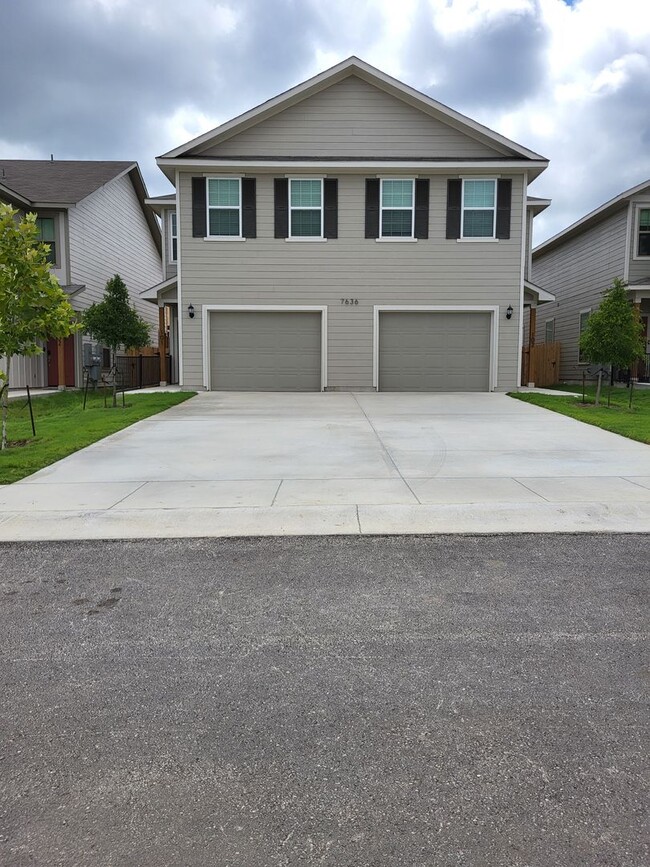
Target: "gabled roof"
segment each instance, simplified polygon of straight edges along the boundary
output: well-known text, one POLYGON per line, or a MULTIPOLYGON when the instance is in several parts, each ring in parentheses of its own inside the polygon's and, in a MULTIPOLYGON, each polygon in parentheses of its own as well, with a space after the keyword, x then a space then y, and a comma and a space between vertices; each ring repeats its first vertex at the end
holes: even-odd
POLYGON ((532 252, 532 257, 534 258, 559 246, 578 235, 625 207, 631 198, 647 188, 650 195, 650 178, 620 194, 592 211, 557 234, 538 245, 532 252))
POLYGON ((129 174, 156 246, 161 252, 161 234, 157 220, 145 203, 148 193, 137 162, 114 161, 58 160, 12 160, 0 159, 0 193, 18 205, 25 207, 67 206, 77 204, 100 188, 124 175, 129 174))
POLYGON ((210 131, 162 155, 160 160, 186 156, 188 152, 208 143, 218 143, 264 120, 350 76, 355 75, 386 92, 433 116, 465 134, 486 144, 508 157, 547 162, 545 158, 514 142, 386 74, 353 55, 340 63, 210 131))
POLYGON ((42 160, 8 160, 0 159, 0 182, 32 203, 66 203, 75 204, 85 198, 100 187, 129 170, 137 164, 132 162, 112 161, 42 160))

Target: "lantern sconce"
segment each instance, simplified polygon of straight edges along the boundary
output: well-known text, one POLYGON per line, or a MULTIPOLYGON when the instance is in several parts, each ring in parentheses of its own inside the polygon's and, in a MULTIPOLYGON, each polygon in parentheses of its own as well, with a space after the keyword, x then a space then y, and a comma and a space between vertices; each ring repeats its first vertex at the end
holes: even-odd
POLYGON ((190 303, 187 309, 188 315, 190 319, 193 319, 195 315, 195 311, 194 306, 190 303))
POLYGON ((513 313, 513 309, 512 305, 509 305, 506 310, 506 319, 509 320, 512 318, 513 313))

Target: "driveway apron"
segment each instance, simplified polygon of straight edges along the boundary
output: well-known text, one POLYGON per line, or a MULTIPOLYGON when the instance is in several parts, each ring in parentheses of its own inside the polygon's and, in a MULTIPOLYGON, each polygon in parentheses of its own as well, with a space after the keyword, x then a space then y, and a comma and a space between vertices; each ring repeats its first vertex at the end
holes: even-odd
POLYGON ((396 394, 350 393, 298 394, 206 393, 104 439, 11 486, 0 488, 0 539, 126 538, 295 534, 583 531, 650 531, 650 450, 647 446, 500 394, 396 394))

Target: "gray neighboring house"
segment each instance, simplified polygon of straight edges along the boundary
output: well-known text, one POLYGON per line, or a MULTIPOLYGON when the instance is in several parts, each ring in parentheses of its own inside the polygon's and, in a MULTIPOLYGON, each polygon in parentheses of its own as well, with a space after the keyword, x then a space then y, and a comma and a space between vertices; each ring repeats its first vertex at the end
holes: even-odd
POLYGON ((173 357, 179 356, 178 379, 184 388, 222 390, 284 390, 503 391, 516 388, 520 380, 523 310, 553 298, 528 280, 532 218, 549 203, 527 197, 527 186, 546 168, 549 161, 353 57, 156 159, 158 165, 177 190, 175 196, 148 200, 163 220, 165 279, 143 294, 161 310, 173 357))
MULTIPOLYGON (((161 233, 158 221, 146 203, 147 191, 137 163, 124 161, 0 160, 0 201, 8 203, 23 213, 36 212, 42 240, 50 244, 50 257, 53 273, 67 293, 74 310, 81 312, 102 299, 106 281, 118 272, 123 278, 138 312, 153 326, 152 335, 154 343, 158 319, 151 306, 141 298, 141 292, 161 277, 161 233)), ((31 357, 13 357, 10 387, 78 386, 82 385, 83 343, 91 341, 87 336, 78 333, 64 341, 61 354, 55 341, 50 341, 43 355, 31 357)))
POLYGON ((630 301, 638 306, 643 324, 647 354, 636 370, 639 379, 650 380, 650 332, 648 326, 650 315, 650 180, 646 180, 610 200, 537 247, 532 253, 532 279, 548 288, 556 297, 555 302, 546 305, 536 318, 536 343, 559 341, 561 345, 561 361, 560 378, 565 381, 579 381, 589 366, 579 353, 579 336, 591 312, 598 308, 603 293, 617 276, 627 283, 630 301))

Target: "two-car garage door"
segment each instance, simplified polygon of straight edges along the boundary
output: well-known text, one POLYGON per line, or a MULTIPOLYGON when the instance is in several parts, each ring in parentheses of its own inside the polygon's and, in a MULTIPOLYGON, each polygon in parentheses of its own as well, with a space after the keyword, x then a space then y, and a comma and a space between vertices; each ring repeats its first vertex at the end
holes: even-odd
POLYGON ((321 311, 219 311, 211 314, 210 341, 211 389, 223 391, 321 391, 321 311))
POLYGON ((491 330, 491 313, 483 311, 398 311, 381 311, 379 315, 378 386, 380 391, 447 392, 470 391, 489 391, 491 330))
MULTIPOLYGON (((379 391, 432 392, 488 391, 490 387, 491 313, 486 311, 448 311, 412 310, 388 311, 380 310, 378 314, 378 387, 379 391)), ((320 391, 322 386, 322 318, 325 314, 319 310, 218 310, 210 314, 210 386, 212 390, 235 391, 320 391)))

